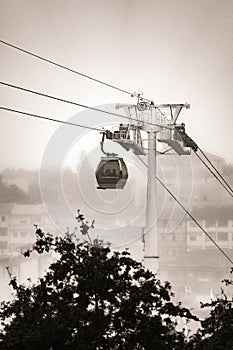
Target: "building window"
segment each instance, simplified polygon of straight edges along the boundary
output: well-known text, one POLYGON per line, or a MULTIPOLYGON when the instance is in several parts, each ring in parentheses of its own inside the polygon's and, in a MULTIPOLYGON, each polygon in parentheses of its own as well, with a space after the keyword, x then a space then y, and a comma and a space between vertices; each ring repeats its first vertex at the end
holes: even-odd
POLYGON ((207 227, 216 227, 216 220, 214 219, 207 219, 205 220, 206 226, 207 227))
POLYGON ((28 223, 28 220, 24 219, 20 220, 20 223, 28 223))
POLYGON ((1 216, 1 221, 4 222, 6 221, 6 217, 5 216, 1 216))
POLYGON ((221 219, 219 220, 218 221, 218 227, 227 227, 228 225, 228 220, 226 219, 221 219))
POLYGON ((18 232, 13 232, 13 237, 18 237, 18 232))
POLYGON ((20 232, 20 237, 27 237, 27 232, 20 232))
POLYGON ((7 241, 0 241, 0 250, 3 250, 7 249, 7 241))
POLYGON ((172 241, 173 239, 173 234, 171 233, 169 234, 165 234, 165 241, 172 241))
POLYGON ((228 232, 219 232, 218 235, 218 241, 228 241, 228 232))
POLYGON ((42 219, 39 217, 32 217, 34 218, 30 218, 32 219, 30 220, 32 224, 36 224, 40 223, 42 219))
POLYGON ((192 234, 189 238, 189 240, 193 242, 196 241, 197 241, 197 237, 193 235, 192 234))
POLYGON ((7 236, 7 228, 5 228, 1 227, 0 230, 0 236, 7 236))
POLYGON ((175 240, 178 241, 184 241, 185 239, 185 237, 183 233, 176 233, 175 236, 175 240))

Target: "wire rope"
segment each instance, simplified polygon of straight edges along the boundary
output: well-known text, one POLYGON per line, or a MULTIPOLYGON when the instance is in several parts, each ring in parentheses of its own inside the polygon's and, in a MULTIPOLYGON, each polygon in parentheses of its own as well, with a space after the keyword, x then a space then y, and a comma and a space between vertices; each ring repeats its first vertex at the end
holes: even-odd
POLYGON ((200 160, 204 165, 217 180, 222 186, 230 195, 232 198, 233 196, 233 192, 230 191, 220 180, 208 165, 196 152, 194 152, 195 154, 200 160))
POLYGON ((232 193, 233 195, 233 190, 232 188, 225 179, 215 166, 212 162, 203 151, 199 148, 199 150, 201 153, 205 158, 208 162, 213 168, 215 171, 225 184, 232 193))
MULTIPOLYGON (((171 196, 181 207, 185 212, 196 224, 220 251, 227 259, 229 262, 233 264, 233 262, 231 259, 223 250, 214 240, 208 233, 199 223, 194 217, 183 205, 176 197, 160 179, 156 176, 156 180, 162 185, 171 196)), ((32 117, 42 119, 69 125, 73 126, 80 127, 97 131, 102 131, 102 129, 98 129, 93 127, 90 127, 79 124, 69 122, 56 119, 48 117, 46 117, 36 114, 26 112, 1 106, 0 105, 0 109, 6 111, 13 112, 32 117)), ((137 154, 137 156, 142 163, 148 168, 148 166, 137 154)))
POLYGON ((18 113, 19 114, 36 118, 50 121, 59 123, 68 125, 73 126, 89 129, 91 130, 103 132, 103 129, 100 129, 92 127, 86 126, 72 122, 64 121, 57 119, 36 114, 23 111, 2 106, 0 106, 0 109, 3 110, 10 112, 18 113))
MULTIPOLYGON (((170 195, 181 207, 185 212, 195 223, 201 230, 212 242, 217 248, 226 258, 233 266, 233 261, 224 251, 215 241, 208 233, 199 223, 197 220, 184 206, 176 197, 161 180, 156 176, 156 179, 162 186, 170 195)), ((144 165, 148 168, 148 166, 137 154, 137 156, 144 165)))
POLYGON ((63 69, 71 72, 78 75, 91 80, 98 83, 106 86, 119 91, 127 94, 133 97, 138 95, 137 94, 129 92, 130 91, 125 90, 111 84, 110 84, 98 79, 91 76, 83 73, 74 69, 73 69, 49 59, 42 56, 34 53, 28 50, 22 48, 0 39, 0 43, 24 53, 38 59, 56 66, 63 69))
MULTIPOLYGON (((102 113, 119 117, 136 122, 137 122, 137 120, 133 118, 128 117, 124 115, 108 111, 94 107, 89 106, 72 101, 44 93, 30 89, 25 88, 21 86, 0 81, 0 84, 7 87, 37 95, 43 97, 55 100, 61 102, 81 107, 87 109, 102 113)), ((161 127, 161 125, 154 123, 152 123, 145 121, 142 123, 152 125, 159 127, 161 127)), ((162 126, 162 128, 169 129, 170 129, 170 127, 162 126)))

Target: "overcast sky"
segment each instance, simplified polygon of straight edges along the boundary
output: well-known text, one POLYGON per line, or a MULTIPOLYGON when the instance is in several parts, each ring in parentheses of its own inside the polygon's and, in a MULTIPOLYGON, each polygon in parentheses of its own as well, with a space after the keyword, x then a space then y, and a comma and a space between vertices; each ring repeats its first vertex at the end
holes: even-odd
MULTIPOLYGON (((159 103, 178 103, 189 102, 192 108, 185 112, 179 122, 185 122, 188 134, 205 150, 225 158, 229 162, 233 162, 232 148, 233 114, 232 110, 233 84, 233 0, 146 0, 142 1, 122 0, 52 0, 48 1, 30 0, 0 0, 0 34, 1 39, 82 72, 130 91, 142 90, 145 97, 152 99, 159 103)), ((62 70, 0 44, 0 65, 1 81, 18 85, 92 106, 115 102, 134 103, 133 98, 62 70)), ((45 148, 58 125, 48 122, 36 120, 0 110, 0 149, 1 169, 6 167, 39 168, 45 148)), ((67 120, 82 109, 64 104, 11 89, 0 85, 1 105, 43 115, 67 120)))

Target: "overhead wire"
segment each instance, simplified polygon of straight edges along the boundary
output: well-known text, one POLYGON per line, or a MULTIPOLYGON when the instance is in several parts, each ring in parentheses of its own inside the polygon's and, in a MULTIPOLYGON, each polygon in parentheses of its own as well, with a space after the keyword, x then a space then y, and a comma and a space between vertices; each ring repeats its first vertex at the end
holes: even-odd
POLYGON ((231 187, 229 186, 224 185, 224 183, 220 181, 220 180, 213 171, 203 159, 195 152, 194 152, 195 154, 200 160, 203 164, 210 172, 217 180, 222 186, 230 195, 232 197, 233 197, 233 193, 231 187), (230 189, 230 190, 227 188, 228 186, 230 189))
POLYGON ((87 109, 88 109, 100 112, 107 114, 112 115, 119 117, 127 118, 127 119, 129 118, 125 116, 117 113, 110 112, 97 108, 89 106, 72 101, 54 96, 37 91, 25 88, 24 87, 13 84, 5 83, 7 82, 0 81, 0 84, 8 87, 26 92, 51 99, 61 102, 77 106, 87 109))
MULTIPOLYGON (((29 89, 19 86, 0 81, 0 85, 1 84, 8 87, 20 90, 30 93, 38 95, 42 97, 44 97, 52 99, 57 101, 74 105, 88 109, 115 116, 123 118, 129 120, 137 121, 137 119, 131 117, 116 113, 107 111, 102 109, 81 104, 76 102, 46 94, 44 93, 29 89)), ((217 176, 203 159, 195 152, 194 152, 196 155, 200 160, 217 180, 222 186, 230 195, 232 198, 233 196, 233 191, 231 187, 226 181, 220 173, 209 159, 202 150, 198 147, 199 150, 213 168, 216 172, 219 175, 217 176), (219 176, 222 180, 222 181, 217 177, 219 176)), ((163 126, 150 122, 143 121, 147 124, 158 126, 163 128, 170 129, 169 127, 163 126)), ((4 110, 7 110, 6 106, 4 110)), ((33 115, 36 116, 36 114, 33 115)), ((32 117, 32 112, 31 115, 32 117)))
MULTIPOLYGON (((104 82, 104 81, 83 73, 74 69, 68 67, 62 64, 56 62, 50 59, 44 57, 40 55, 36 54, 31 51, 27 50, 8 42, 1 39, 0 38, 0 43, 31 56, 38 59, 51 64, 80 76, 91 80, 97 83, 104 85, 108 87, 119 91, 129 95, 132 97, 137 97, 139 102, 140 101, 149 103, 150 106, 154 105, 154 101, 151 100, 143 97, 144 98, 141 97, 142 93, 131 92, 124 89, 118 87, 112 84, 104 82)), ((166 115, 157 105, 156 109, 160 112, 162 116, 166 118, 166 115)))
MULTIPOLYGON (((92 110, 119 117, 129 120, 137 121, 138 120, 131 117, 103 110, 98 108, 85 105, 72 101, 46 94, 33 90, 27 89, 23 87, 3 82, 0 81, 0 84, 12 88, 17 89, 34 94, 44 97, 53 99, 62 102, 67 103, 88 109, 92 110)), ((233 196, 233 190, 216 168, 213 164, 200 148, 198 147, 199 150, 216 172, 223 181, 224 183, 221 182, 221 181, 207 164, 196 152, 194 152, 195 154, 217 180, 222 186, 230 195, 232 198, 233 196)), ((28 113, 20 111, 19 113, 36 117, 40 117, 38 115, 32 113, 28 113)), ((48 118, 40 116, 41 118, 49 120, 52 120, 57 122, 61 122, 61 121, 53 119, 54 118, 48 118)), ((143 122, 152 125, 160 126, 161 127, 159 124, 155 124, 150 122, 143 122)), ((10 108, 5 107, 0 109, 2 109, 8 110, 6 109, 11 110, 10 108)), ((162 128, 167 128, 164 126, 162 126, 162 128)))
POLYGON ((49 59, 42 56, 34 53, 28 50, 22 48, 18 46, 12 44, 6 41, 0 39, 0 43, 24 53, 38 59, 58 67, 71 72, 82 77, 86 78, 95 82, 106 86, 119 91, 127 94, 133 97, 138 95, 130 92, 128 91, 120 88, 111 84, 110 84, 98 79, 91 76, 83 73, 74 69, 73 69, 49 59))
POLYGON ((202 149, 199 148, 199 150, 201 153, 212 167, 221 179, 232 193, 233 195, 233 190, 232 188, 225 179, 215 166, 211 160, 207 156, 202 149))
MULTIPOLYGON (((220 251, 227 259, 233 265, 233 261, 215 241, 208 233, 199 223, 195 218, 184 206, 168 188, 156 175, 156 180, 160 183, 171 196, 181 207, 185 212, 196 224, 220 251)), ((31 113, 9 108, 0 105, 0 109, 5 111, 18 113, 23 115, 54 122, 56 122, 72 126, 80 127, 97 131, 102 131, 102 129, 100 129, 70 122, 60 120, 53 118, 43 116, 36 114, 31 113)), ((137 156, 142 163, 148 168, 148 166, 137 154, 137 156)))
MULTIPOLYGON (((17 50, 48 63, 56 66, 60 68, 71 72, 75 74, 111 88, 127 94, 133 97, 140 97, 140 94, 133 93, 88 75, 73 69, 27 50, 0 39, 0 43, 17 50)), ((44 97, 71 104, 88 109, 124 118, 131 119, 127 117, 116 113, 109 112, 98 108, 88 106, 64 99, 49 95, 36 91, 3 82, 0 82, 3 85, 20 90, 38 95, 44 97)), ((172 197, 182 208, 186 213, 196 224, 229 261, 233 264, 233 262, 230 258, 222 249, 212 238, 208 233, 199 223, 193 216, 159 178, 156 176, 157 181, 161 184, 172 197)), ((101 131, 103 130, 99 129, 61 120, 56 119, 22 111, 1 106, 0 109, 11 112, 13 112, 32 117, 51 121, 60 123, 84 128, 94 130, 101 131)), ((231 187, 219 172, 203 151, 199 147, 199 150, 218 175, 222 180, 224 184, 218 178, 203 159, 195 152, 196 155, 212 174, 233 198, 233 191, 231 187)), ((145 98, 141 99, 150 103, 153 102, 145 98)), ((138 156, 139 159, 148 167, 142 159, 138 156)), ((130 118, 135 121, 137 119, 130 118)), ((147 124, 153 124, 152 122, 147 124)), ((163 114, 160 110, 159 111, 163 114)))
MULTIPOLYGON (((119 117, 129 120, 133 120, 133 121, 137 122, 137 119, 133 118, 117 113, 111 112, 101 109, 94 107, 89 106, 65 99, 54 96, 30 89, 25 88, 21 86, 0 81, 0 84, 14 89, 19 90, 33 94, 55 100, 61 102, 81 107, 87 109, 102 113, 119 117)), ((155 125, 153 126, 161 127, 161 125, 154 123, 144 121, 144 124, 155 125)), ((170 129, 170 127, 162 126, 162 128, 166 129, 170 129)))
MULTIPOLYGON (((185 207, 177 198, 162 181, 156 175, 156 179, 162 186, 170 195, 180 206, 184 211, 195 223, 201 230, 210 240, 232 265, 233 265, 233 261, 224 251, 215 241, 208 233, 200 224, 197 220, 185 207)), ((144 165, 148 168, 148 165, 143 161, 139 155, 137 155, 137 156, 144 165)))
POLYGON ((183 142, 186 147, 190 147, 194 152, 195 154, 203 164, 217 180, 222 186, 230 195, 232 198, 233 196, 233 190, 218 170, 211 161, 206 155, 200 148, 185 131, 184 127, 183 126, 182 131, 182 132, 178 130, 178 132, 183 142), (206 162, 197 152, 199 151, 203 157, 207 160, 208 164, 206 162), (210 167, 211 165, 212 169, 210 167))
MULTIPOLYGON (((104 81, 93 77, 87 74, 85 74, 72 68, 67 67, 67 66, 54 61, 54 60, 49 59, 42 56, 34 53, 31 51, 27 50, 8 42, 1 39, 0 38, 0 43, 19 51, 23 53, 43 61, 75 74, 93 81, 126 94, 130 95, 132 97, 136 97, 141 101, 149 103, 150 105, 154 105, 154 101, 151 100, 144 97, 143 98, 141 97, 142 93, 131 92, 124 89, 118 87, 112 84, 104 82, 104 81)), ((156 107, 163 117, 166 117, 165 113, 158 107, 156 107)))
MULTIPOLYGON (((142 100, 149 103, 153 103, 154 102, 149 99, 140 97, 142 93, 131 92, 124 89, 118 87, 112 84, 104 82, 104 81, 93 77, 89 75, 68 67, 66 65, 58 63, 53 60, 46 58, 40 55, 36 54, 31 51, 27 50, 8 42, 1 39, 0 38, 0 43, 19 51, 23 53, 43 61, 75 74, 93 81, 113 89, 129 95, 132 97, 136 97, 140 100, 142 100)), ((164 117, 165 115, 158 107, 158 109, 164 117)))
POLYGON ((47 117, 37 114, 27 112, 2 106, 0 106, 0 110, 4 110, 10 112, 12 112, 23 115, 36 118, 45 120, 59 123, 69 125, 83 128, 92 130, 97 131, 103 132, 103 129, 99 129, 94 127, 84 126, 84 125, 66 121, 61 120, 49 117, 47 117))
MULTIPOLYGON (((89 75, 68 67, 64 65, 22 48, 0 39, 0 43, 24 53, 65 70, 69 71, 75 74, 93 81, 119 91, 127 94, 133 97, 140 97, 140 94, 133 93, 93 77, 89 75)), ((123 115, 116 113, 109 112, 98 108, 88 106, 78 103, 46 94, 14 85, 3 82, 0 82, 3 85, 13 88, 18 89, 44 97, 50 98, 58 101, 71 104, 88 109, 124 118, 129 119, 136 121, 136 119, 127 117, 123 115)), ((231 187, 216 168, 203 151, 199 147, 199 150, 221 179, 225 183, 223 184, 216 175, 202 158, 195 152, 196 155, 212 174, 219 182, 229 194, 233 197, 233 191, 231 187)), ((70 125, 82 127, 89 129, 101 131, 99 130, 101 129, 93 128, 77 124, 63 121, 52 118, 46 117, 36 114, 20 111, 12 109, 5 107, 1 107, 2 110, 4 110, 18 113, 33 117, 52 121, 70 125)), ((144 98, 141 100, 151 103, 152 101, 148 99, 144 98)), ((148 122, 145 123, 154 125, 159 126, 159 125, 148 122)), ((166 128, 165 126, 162 128, 166 128)))

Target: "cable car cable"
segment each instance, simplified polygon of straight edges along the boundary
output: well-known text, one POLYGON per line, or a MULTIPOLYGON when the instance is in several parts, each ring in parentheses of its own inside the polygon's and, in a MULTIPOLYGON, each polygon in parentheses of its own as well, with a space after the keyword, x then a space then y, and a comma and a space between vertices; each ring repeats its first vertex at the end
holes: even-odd
MULTIPOLYGON (((156 180, 161 184, 172 197, 182 208, 186 213, 196 224, 207 236, 213 243, 222 253, 233 265, 233 262, 229 257, 221 248, 212 238, 193 216, 183 205, 167 187, 156 175, 156 180)), ((59 120, 53 118, 45 117, 44 117, 40 115, 29 113, 17 110, 8 108, 6 107, 0 106, 0 109, 3 110, 17 113, 32 117, 51 121, 65 124, 73 126, 81 127, 93 130, 102 131, 101 129, 94 128, 85 126, 78 124, 73 123, 59 120)), ((137 156, 144 165, 148 168, 147 164, 137 155, 137 156)))
POLYGON ((25 88, 17 85, 11 84, 4 82, 0 81, 0 84, 8 87, 20 90, 33 94, 35 94, 39 96, 48 98, 53 99, 57 101, 66 103, 89 109, 100 112, 124 118, 129 119, 128 117, 115 113, 110 112, 106 111, 93 107, 81 104, 80 104, 76 102, 61 98, 50 95, 37 91, 25 88))
POLYGON ((228 186, 231 190, 231 191, 224 185, 212 170, 204 160, 195 152, 194 152, 195 154, 200 160, 204 165, 217 180, 222 186, 230 195, 232 197, 233 197, 233 193, 231 188, 232 187, 228 186))
MULTIPOLYGON (((90 76, 74 69, 73 69, 49 59, 25 49, 19 47, 10 43, 0 39, 0 43, 24 53, 38 59, 48 63, 56 66, 62 69, 66 70, 82 77, 86 78, 95 82, 106 86, 129 95, 132 97, 138 97, 138 99, 145 101, 151 104, 153 102, 152 101, 146 98, 140 98, 140 94, 138 93, 133 92, 133 93, 126 90, 118 87, 109 83, 107 83, 99 79, 90 76)), ((164 116, 164 113, 158 108, 158 109, 164 116)))
POLYGON ((92 77, 89 75, 85 74, 73 69, 68 67, 64 65, 51 60, 39 55, 25 49, 19 47, 8 42, 1 40, 0 39, 0 43, 22 52, 26 54, 41 60, 45 62, 49 63, 58 67, 71 72, 78 75, 91 80, 98 83, 106 86, 119 91, 127 94, 133 97, 137 95, 126 90, 120 88, 111 84, 105 82, 96 78, 92 77))
MULTIPOLYGON (((25 88, 17 85, 11 84, 1 81, 0 80, 0 84, 8 87, 26 92, 37 95, 43 97, 49 98, 57 101, 74 105, 84 108, 103 113, 123 118, 129 120, 137 121, 136 119, 128 117, 127 116, 112 112, 109 112, 98 108, 85 105, 72 101, 54 96, 50 95, 37 91, 25 88)), ((165 129, 171 129, 170 127, 162 126, 161 125, 145 121, 143 122, 146 124, 153 125, 159 127, 161 127, 165 129)))
MULTIPOLYGON (((185 212, 195 223, 201 230, 212 242, 222 254, 226 257, 229 262, 233 265, 233 261, 224 251, 215 241, 208 233, 199 223, 195 218, 184 206, 176 197, 161 180, 156 176, 156 180, 162 185, 162 187, 166 189, 166 190, 170 195, 181 207, 185 212)), ((146 167, 148 168, 148 166, 137 154, 137 156, 146 167)))
POLYGON ((233 194, 233 190, 232 188, 224 178, 222 175, 215 166, 212 162, 203 151, 199 148, 199 150, 201 153, 213 168, 216 172, 226 185, 233 194))
POLYGON ((83 125, 61 120, 48 117, 42 116, 40 115, 27 112, 21 111, 14 109, 9 108, 2 106, 0 106, 0 109, 3 110, 10 112, 12 112, 27 116, 36 118, 46 120, 68 125, 75 126, 92 130, 97 131, 103 132, 103 129, 94 128, 94 127, 85 126, 83 125))
MULTIPOLYGON (((152 100, 145 98, 140 97, 140 93, 133 92, 133 93, 126 90, 113 85, 105 82, 99 79, 92 77, 91 76, 78 71, 56 62, 34 53, 28 50, 24 49, 5 41, 0 39, 0 43, 1 43, 7 46, 22 52, 26 54, 39 59, 43 61, 51 64, 63 69, 71 72, 78 75, 91 80, 98 83, 106 86, 124 93, 129 95, 132 97, 138 97, 138 99, 144 102, 146 102, 152 105, 154 103, 152 100)), ((161 111, 161 110, 158 106, 157 108, 164 117, 166 117, 165 113, 161 111)))
POLYGON ((185 130, 184 126, 181 127, 179 126, 178 132, 185 145, 185 146, 189 147, 193 150, 195 154, 200 160, 204 165, 211 173, 223 187, 230 195, 232 198, 233 196, 233 191, 231 187, 223 177, 210 160, 205 154, 193 140, 189 137, 185 131, 185 130), (214 170, 214 171, 210 168, 206 162, 198 155, 198 149, 200 152, 205 158, 212 167, 214 170), (218 178, 220 177, 222 180, 222 181, 218 178), (181 133, 181 129, 182 127, 182 131, 181 133), (215 170, 216 174, 214 172, 215 170))

